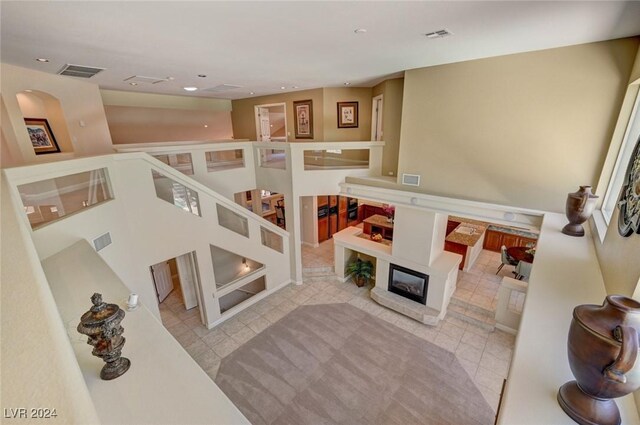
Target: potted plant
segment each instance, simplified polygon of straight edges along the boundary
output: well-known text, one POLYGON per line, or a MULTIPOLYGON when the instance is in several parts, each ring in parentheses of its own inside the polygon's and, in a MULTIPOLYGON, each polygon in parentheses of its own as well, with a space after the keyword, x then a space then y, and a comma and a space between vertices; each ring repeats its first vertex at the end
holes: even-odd
POLYGON ((355 261, 347 265, 346 272, 352 275, 355 282, 358 287, 361 287, 368 283, 373 276, 373 265, 371 261, 363 261, 359 258, 355 261))

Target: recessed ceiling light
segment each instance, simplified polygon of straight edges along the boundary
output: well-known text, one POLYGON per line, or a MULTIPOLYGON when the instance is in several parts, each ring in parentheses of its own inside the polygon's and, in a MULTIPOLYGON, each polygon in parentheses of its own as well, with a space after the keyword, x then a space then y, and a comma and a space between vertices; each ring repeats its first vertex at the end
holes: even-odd
POLYGON ((198 77, 202 78, 206 78, 208 76, 204 74, 198 74, 198 77))
POLYGON ((363 28, 357 28, 359 29, 355 29, 354 32, 356 34, 362 34, 367 32, 367 30, 363 28))
POLYGON ((166 78, 166 79, 171 81, 175 79, 175 77, 169 76, 167 77, 166 78))
POLYGON ((204 128, 208 128, 208 124, 207 126, 205 123, 204 128))
POLYGON ((183 87, 184 90, 189 91, 194 91, 198 90, 198 88, 193 86, 186 86, 188 87, 183 87))
POLYGON ((33 91, 31 89, 27 89, 23 91, 26 91, 24 92, 30 93, 33 91))
POLYGON ((135 82, 133 82, 128 83, 132 86, 136 86, 139 84, 135 82))
POLYGON ((45 63, 49 62, 49 59, 45 58, 36 58, 36 61, 45 63))
POLYGON ((297 89, 300 87, 298 86, 292 86, 293 89, 297 89))
POLYGON ((351 83, 349 82, 345 82, 344 85, 347 86, 351 85, 351 83))
POLYGON ((255 92, 251 92, 248 94, 253 95, 255 94, 255 92))
POLYGON ((285 90, 287 88, 285 86, 281 86, 280 88, 281 90, 285 90))

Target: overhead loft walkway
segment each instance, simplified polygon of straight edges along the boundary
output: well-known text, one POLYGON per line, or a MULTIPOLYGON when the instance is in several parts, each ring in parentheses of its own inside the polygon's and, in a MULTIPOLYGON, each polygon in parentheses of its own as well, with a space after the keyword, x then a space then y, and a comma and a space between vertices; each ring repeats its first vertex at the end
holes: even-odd
POLYGON ((290 282, 290 233, 253 214, 211 189, 146 154, 127 153, 15 168, 4 170, 16 210, 31 229, 30 235, 41 260, 47 258, 83 239, 93 244, 107 264, 121 277, 131 292, 138 293, 143 303, 159 318, 156 290, 149 270, 149 266, 192 252, 195 257, 195 274, 199 277, 196 289, 197 304, 201 307, 203 324, 210 327, 222 321, 290 282), (257 280, 265 281, 263 290, 244 302, 222 305, 225 295, 251 284, 257 280), (215 261, 220 252, 231 253, 225 261, 215 261), (243 269, 240 273, 225 268, 243 269))

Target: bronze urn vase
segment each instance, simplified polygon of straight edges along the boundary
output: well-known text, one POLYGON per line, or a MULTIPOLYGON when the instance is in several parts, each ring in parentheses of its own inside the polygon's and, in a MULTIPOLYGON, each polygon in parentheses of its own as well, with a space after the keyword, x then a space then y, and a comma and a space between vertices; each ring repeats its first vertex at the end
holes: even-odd
POLYGON ((91 298, 93 305, 90 310, 83 314, 80 322, 77 327, 78 332, 88 336, 88 344, 94 346, 92 354, 103 359, 106 363, 103 367, 100 373, 100 377, 104 380, 112 380, 124 374, 130 368, 130 360, 121 356, 122 350, 125 343, 125 339, 122 335, 124 331, 121 323, 126 313, 115 304, 108 304, 102 301, 102 295, 95 292, 91 298))
POLYGON ((571 369, 576 380, 565 383, 559 390, 557 399, 562 409, 576 422, 583 425, 619 425, 621 421, 619 410, 613 399, 631 393, 640 387, 640 365, 637 361, 638 355, 638 332, 640 328, 640 303, 623 296, 611 295, 606 297, 602 306, 592 305, 579 305, 574 310, 568 338, 568 356, 571 369))
POLYGON ((591 186, 580 186, 579 190, 573 193, 569 193, 566 202, 566 215, 569 221, 569 223, 562 229, 562 233, 572 236, 581 237, 585 234, 582 224, 589 219, 595 208, 598 196, 591 193, 591 186))

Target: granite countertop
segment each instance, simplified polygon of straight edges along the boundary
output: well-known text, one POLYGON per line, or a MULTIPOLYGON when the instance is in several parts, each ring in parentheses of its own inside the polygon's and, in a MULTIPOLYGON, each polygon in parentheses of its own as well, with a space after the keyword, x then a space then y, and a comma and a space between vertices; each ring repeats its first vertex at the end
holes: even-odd
POLYGON ((491 230, 499 232, 513 234, 533 239, 537 239, 539 235, 537 231, 524 228, 513 227, 511 226, 494 224, 482 221, 476 220, 455 216, 449 216, 448 220, 463 223, 478 224, 476 225, 484 226, 487 230, 491 230))
POLYGON ((532 239, 538 239, 539 235, 537 232, 529 231, 531 230, 513 228, 513 227, 494 225, 493 224, 488 226, 488 229, 499 232, 512 234, 532 239))
POLYGON ((384 227, 389 229, 393 229, 394 225, 393 226, 393 222, 389 222, 385 216, 376 214, 378 215, 373 215, 362 221, 364 222, 375 226, 384 227))
POLYGON ((468 220, 464 219, 445 239, 446 242, 450 242, 468 246, 475 246, 485 232, 487 228, 485 225, 477 224, 482 222, 474 220, 468 220), (463 233, 457 230, 462 228, 470 228, 474 229, 472 234, 463 233))

